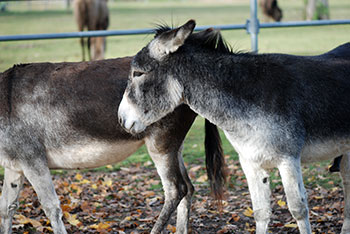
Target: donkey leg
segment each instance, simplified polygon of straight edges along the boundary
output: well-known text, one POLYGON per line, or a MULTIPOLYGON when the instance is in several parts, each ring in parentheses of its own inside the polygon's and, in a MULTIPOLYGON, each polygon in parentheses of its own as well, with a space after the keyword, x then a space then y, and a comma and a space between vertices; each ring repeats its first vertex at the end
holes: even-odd
POLYGON ((53 181, 52 183, 51 175, 49 169, 46 164, 43 160, 38 160, 33 163, 34 167, 32 166, 27 166, 23 168, 24 174, 29 181, 32 185, 38 196, 39 200, 46 215, 49 219, 53 230, 55 234, 65 234, 67 233, 64 226, 62 219, 62 212, 60 206, 60 202, 55 191, 53 181))
POLYGON ((183 160, 182 154, 179 151, 178 157, 181 173, 185 182, 187 186, 187 193, 185 197, 183 198, 178 206, 177 211, 176 232, 176 233, 181 234, 187 234, 188 232, 189 222, 189 218, 191 206, 191 202, 194 191, 194 187, 191 182, 185 167, 183 160))
POLYGON ((153 140, 146 139, 146 144, 150 155, 152 159, 155 164, 157 171, 161 179, 164 191, 165 199, 164 205, 154 226, 151 232, 152 234, 156 234, 161 233, 164 229, 170 218, 172 213, 174 212, 180 202, 187 193, 187 186, 183 178, 179 167, 178 156, 179 152, 162 152, 157 149, 156 142, 153 140))
POLYGON ((290 158, 283 160, 278 166, 286 196, 289 209, 292 215, 297 222, 299 228, 300 234, 311 234, 311 228, 309 220, 309 213, 307 201, 307 196, 303 181, 300 162, 300 158, 294 158, 290 157, 290 158))
POLYGON ((82 36, 82 38, 80 38, 80 42, 82 50, 82 61, 85 61, 85 40, 82 36))
POLYGON ((346 153, 348 154, 344 154, 340 165, 340 171, 342 179, 344 191, 345 208, 344 209, 344 222, 342 228, 341 233, 344 234, 350 233, 350 153, 346 153))
POLYGON ((18 202, 19 194, 23 186, 23 178, 24 178, 22 173, 18 172, 5 168, 3 188, 0 200, 0 212, 1 220, 0 233, 12 233, 12 219, 15 212, 18 207, 18 202))
POLYGON ((256 222, 256 234, 263 234, 267 233, 268 225, 270 219, 271 213, 270 200, 271 194, 269 176, 268 172, 255 163, 240 157, 240 162, 247 179, 249 190, 251 196, 254 213, 254 218, 256 222))

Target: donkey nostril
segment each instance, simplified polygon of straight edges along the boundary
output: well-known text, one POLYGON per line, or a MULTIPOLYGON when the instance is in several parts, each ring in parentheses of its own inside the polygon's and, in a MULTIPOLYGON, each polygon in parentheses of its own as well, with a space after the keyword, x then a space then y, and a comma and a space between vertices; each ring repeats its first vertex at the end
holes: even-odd
POLYGON ((119 116, 118 119, 119 124, 122 126, 124 126, 124 122, 123 118, 119 116))
POLYGON ((130 127, 129 129, 133 129, 134 126, 136 122, 134 121, 130 127))

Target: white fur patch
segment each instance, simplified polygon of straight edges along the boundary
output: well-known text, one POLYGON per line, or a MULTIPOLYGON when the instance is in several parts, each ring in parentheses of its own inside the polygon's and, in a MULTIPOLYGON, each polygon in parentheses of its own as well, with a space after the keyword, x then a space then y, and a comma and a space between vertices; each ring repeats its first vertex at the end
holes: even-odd
POLYGON ((183 88, 179 82, 173 78, 169 78, 167 82, 167 89, 169 92, 170 97, 169 97, 171 101, 177 105, 179 104, 183 96, 183 88))
POLYGON ((110 142, 94 140, 86 140, 86 141, 71 145, 64 146, 59 149, 48 149, 47 153, 48 157, 49 168, 54 169, 70 169, 93 168, 122 161, 136 151, 144 142, 142 141, 128 141, 110 142))
POLYGON ((160 44, 159 39, 155 39, 149 43, 148 48, 150 53, 150 57, 151 57, 159 61, 162 60, 163 57, 169 53, 170 52, 165 50, 167 49, 165 47, 161 42, 160 44))
POLYGON ((141 117, 139 113, 135 107, 130 101, 126 94, 124 94, 118 110, 118 115, 124 119, 125 120, 124 127, 129 130, 133 129, 134 131, 138 133, 143 131, 146 127, 141 121, 141 117))
MULTIPOLYGON (((239 155, 252 162, 259 162, 263 168, 269 168, 276 167, 282 160, 281 156, 272 151, 268 148, 266 143, 263 138, 255 136, 247 136, 246 138, 242 139, 235 138, 230 132, 224 131, 226 136, 239 155)), ((303 148, 300 155, 302 163, 309 163, 332 159, 345 153, 350 152, 350 139, 340 139, 336 140, 329 140, 313 142, 307 143, 303 148)), ((257 132, 256 135, 260 135, 257 132)))
POLYGON ((2 152, 1 153, 1 148, 0 151, 0 165, 5 168, 8 168, 14 171, 16 171, 18 172, 22 170, 19 164, 15 161, 8 158, 6 153, 2 152))
POLYGON ((175 45, 174 42, 175 39, 165 41, 159 41, 161 40, 157 38, 155 39, 149 43, 148 48, 150 52, 150 56, 155 59, 159 61, 161 61, 164 57, 165 56, 178 50, 178 49, 182 44, 175 45))
POLYGON ((173 188, 174 184, 173 181, 169 180, 168 175, 170 166, 169 163, 170 160, 166 158, 171 156, 169 155, 163 155, 165 154, 159 152, 156 145, 154 138, 150 137, 151 138, 146 138, 146 142, 147 148, 151 158, 155 165, 158 173, 161 179, 162 183, 164 189, 165 197, 172 198, 177 196, 171 193, 176 193, 176 192, 173 188))
POLYGON ((225 135, 239 155, 240 158, 244 156, 244 160, 250 161, 252 163, 256 163, 266 169, 268 168, 272 168, 277 166, 276 155, 272 154, 271 150, 267 148, 266 143, 265 145, 264 139, 257 138, 253 136, 248 136, 243 139, 239 139, 232 135, 230 132, 224 131, 225 135))

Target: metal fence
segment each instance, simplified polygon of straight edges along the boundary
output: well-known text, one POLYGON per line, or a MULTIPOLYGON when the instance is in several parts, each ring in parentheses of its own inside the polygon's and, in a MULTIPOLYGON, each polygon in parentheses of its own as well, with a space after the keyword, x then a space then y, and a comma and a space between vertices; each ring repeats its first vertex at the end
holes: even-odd
MULTIPOLYGON (((247 20, 245 24, 237 24, 215 25, 208 25, 194 28, 198 31, 211 27, 216 29, 225 30, 240 30, 245 29, 250 34, 251 38, 251 44, 252 52, 258 52, 258 34, 260 28, 275 28, 294 27, 315 26, 338 25, 350 24, 350 19, 336 20, 325 20, 303 21, 286 22, 268 23, 259 23, 257 16, 257 0, 250 0, 250 13, 251 17, 247 20)), ((54 39, 59 39, 74 38, 87 37, 110 36, 135 35, 146 34, 150 34, 154 33, 154 29, 135 29, 133 30, 110 30, 92 31, 78 32, 62 33, 40 34, 12 35, 0 36, 0 41, 14 41, 31 40, 54 39)))

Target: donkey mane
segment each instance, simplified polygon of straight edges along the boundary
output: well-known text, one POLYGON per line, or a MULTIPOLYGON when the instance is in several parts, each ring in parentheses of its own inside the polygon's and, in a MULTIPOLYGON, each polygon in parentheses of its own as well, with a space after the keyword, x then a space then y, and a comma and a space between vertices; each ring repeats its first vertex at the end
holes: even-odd
MULTIPOLYGON (((229 54, 233 53, 233 49, 232 48, 225 40, 222 36, 221 32, 219 30, 211 28, 209 28, 203 31, 191 34, 187 39, 186 42, 195 44, 198 46, 202 46, 200 47, 208 49, 221 53, 229 53, 229 54)), ((155 35, 155 39, 163 33, 172 30, 173 28, 165 24, 161 24, 163 25, 157 25, 157 27, 155 30, 155 35)))
POLYGON ((155 29, 154 30, 155 34, 154 38, 156 38, 162 34, 163 33, 171 30, 173 29, 175 29, 166 24, 157 24, 155 29))

